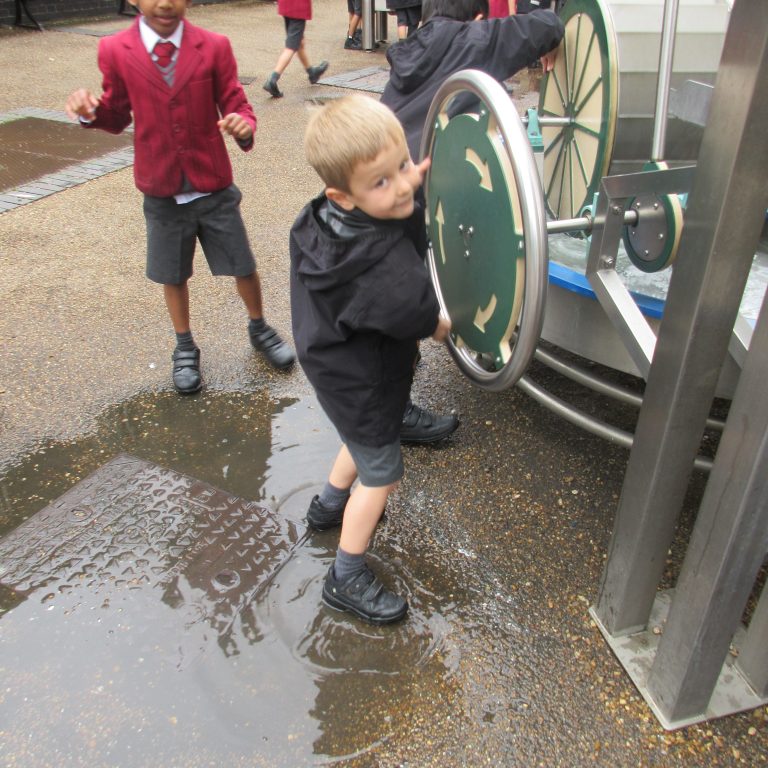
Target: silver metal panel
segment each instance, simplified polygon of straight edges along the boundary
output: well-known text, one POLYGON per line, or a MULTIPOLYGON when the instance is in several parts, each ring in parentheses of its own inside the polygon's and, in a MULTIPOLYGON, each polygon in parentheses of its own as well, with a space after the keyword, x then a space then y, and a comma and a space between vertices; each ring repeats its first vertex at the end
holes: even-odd
POLYGON ((701 155, 689 199, 679 253, 673 274, 620 502, 608 558, 599 589, 595 612, 611 635, 621 635, 643 629, 647 623, 716 384, 724 360, 768 204, 768 154, 765 150, 765 126, 768 122, 768 63, 766 59, 768 7, 763 0, 739 0, 733 11, 701 155))
POLYGON ((768 589, 764 587, 761 597, 750 621, 747 634, 741 646, 737 665, 742 674, 748 681, 754 690, 762 697, 768 697, 768 589))

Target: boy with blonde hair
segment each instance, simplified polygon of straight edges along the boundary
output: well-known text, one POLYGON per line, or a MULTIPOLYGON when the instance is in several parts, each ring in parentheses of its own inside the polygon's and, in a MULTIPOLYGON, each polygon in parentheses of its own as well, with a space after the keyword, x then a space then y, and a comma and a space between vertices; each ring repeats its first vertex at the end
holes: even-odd
POLYGON ((404 618, 408 602, 385 588, 365 563, 365 553, 389 495, 403 476, 399 431, 413 376, 418 341, 429 336, 443 342, 451 326, 440 316, 438 302, 425 265, 426 233, 414 197, 430 161, 413 165, 399 121, 388 108, 367 96, 351 95, 331 102, 311 116, 305 137, 306 156, 325 184, 324 193, 310 202, 297 217, 290 234, 292 323, 298 358, 324 409, 343 442, 322 492, 312 500, 306 517, 310 526, 322 530, 342 525, 337 557, 326 575, 322 599, 333 608, 349 611, 372 623, 383 624, 404 618))

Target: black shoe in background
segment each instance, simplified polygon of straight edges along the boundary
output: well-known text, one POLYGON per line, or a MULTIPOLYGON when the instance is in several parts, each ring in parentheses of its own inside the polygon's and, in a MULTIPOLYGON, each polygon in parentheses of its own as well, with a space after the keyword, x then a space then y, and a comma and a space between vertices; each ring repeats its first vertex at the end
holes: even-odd
POLYGON ((431 443, 444 439, 452 434, 457 428, 459 424, 458 418, 453 414, 442 416, 423 409, 409 401, 406 407, 400 431, 400 441, 404 443, 431 443))

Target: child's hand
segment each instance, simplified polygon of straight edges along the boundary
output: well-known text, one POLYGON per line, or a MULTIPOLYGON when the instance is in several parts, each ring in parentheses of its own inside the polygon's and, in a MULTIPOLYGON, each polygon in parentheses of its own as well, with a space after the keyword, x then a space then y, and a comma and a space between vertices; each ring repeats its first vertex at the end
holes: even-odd
POLYGON ((435 341, 444 342, 448 335, 451 329, 451 321, 441 315, 438 318, 438 323, 436 328, 432 335, 432 337, 435 341))
POLYGON ((422 184, 427 171, 431 164, 431 157, 426 157, 422 162, 417 165, 415 165, 415 169, 419 176, 419 187, 422 184))
POLYGON ((236 139, 242 141, 250 139, 253 135, 253 131, 249 123, 240 115, 236 113, 230 113, 218 121, 218 126, 221 132, 231 135, 236 139))
POLYGON ((545 73, 552 71, 554 68, 556 60, 562 44, 557 47, 540 58, 540 60, 542 67, 542 71, 545 73))
POLYGON ((76 120, 81 117, 86 120, 94 120, 96 108, 100 102, 88 89, 79 89, 70 94, 66 102, 65 108, 66 112, 71 119, 76 120))

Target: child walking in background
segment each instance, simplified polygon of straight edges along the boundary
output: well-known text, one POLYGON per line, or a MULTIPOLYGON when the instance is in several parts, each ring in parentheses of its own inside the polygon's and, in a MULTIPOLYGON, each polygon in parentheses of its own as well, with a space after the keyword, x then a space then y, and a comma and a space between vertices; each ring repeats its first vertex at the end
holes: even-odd
POLYGON ((178 340, 172 356, 174 387, 184 395, 201 389, 200 354, 191 333, 188 281, 191 276, 196 242, 199 238, 212 274, 235 276, 236 286, 250 317, 248 329, 251 342, 276 369, 288 368, 295 360, 293 351, 264 320, 260 280, 239 209, 241 193, 233 183, 232 167, 222 134, 230 134, 244 151, 252 149, 256 118, 237 77, 236 63, 228 38, 192 25, 184 17, 193 0, 130 0, 141 14, 129 28, 99 41, 98 63, 103 75, 103 92, 99 98, 84 88, 71 93, 66 104, 67 113, 88 128, 98 128, 118 134, 134 121, 134 175, 137 188, 144 193, 144 211, 147 229, 147 278, 163 285, 165 301, 178 340))
POLYGON ((369 622, 383 624, 399 620, 407 614, 408 602, 385 587, 366 564, 365 554, 389 495, 404 474, 399 432, 413 377, 418 340, 429 336, 443 342, 451 326, 439 313, 439 305, 424 262, 427 244, 422 214, 414 199, 429 163, 412 164, 401 125, 392 112, 374 99, 355 94, 331 102, 311 116, 305 138, 306 157, 326 185, 324 193, 309 203, 298 216, 290 234, 292 324, 299 360, 323 407, 343 442, 322 492, 313 498, 306 517, 310 527, 323 530, 342 525, 337 556, 324 581, 323 600, 333 608, 351 612, 369 622))
POLYGON ((305 69, 310 83, 314 85, 328 68, 329 64, 326 60, 315 66, 311 66, 306 50, 305 41, 305 32, 306 22, 312 18, 312 5, 311 0, 277 0, 277 13, 283 17, 286 33, 285 47, 279 56, 274 70, 264 84, 262 88, 275 98, 283 97, 283 92, 278 88, 277 81, 296 54, 305 69))

